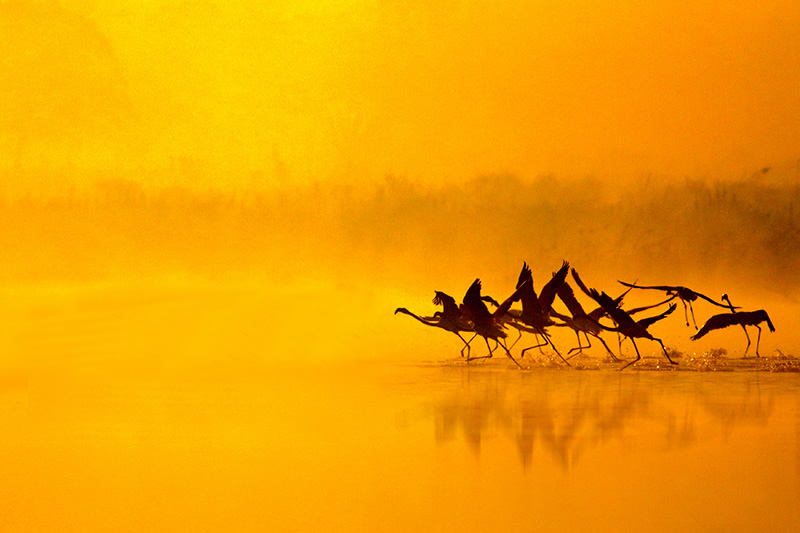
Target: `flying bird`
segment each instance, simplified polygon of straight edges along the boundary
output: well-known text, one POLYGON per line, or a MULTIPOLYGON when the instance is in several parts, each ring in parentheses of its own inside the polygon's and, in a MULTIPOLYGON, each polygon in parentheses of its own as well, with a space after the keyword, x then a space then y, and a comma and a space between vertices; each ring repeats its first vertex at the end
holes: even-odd
MULTIPOLYGON (((761 332, 762 332, 760 324, 765 322, 772 333, 776 330, 766 311, 761 310, 746 312, 735 312, 715 315, 709 318, 703 326, 691 339, 694 340, 701 338, 711 331, 728 327, 733 325, 748 326, 755 326, 758 330, 758 334, 756 350, 756 356, 759 357, 759 349, 761 332)), ((751 344, 749 336, 747 336, 748 342, 744 354, 746 354, 751 344)), ((727 295, 723 295, 723 299, 727 300, 727 295)))
POLYGON ((680 286, 645 286, 618 281, 624 286, 632 288, 658 290, 665 291, 667 295, 679 298, 684 306, 686 326, 689 326, 687 307, 691 314, 695 329, 697 329, 697 326, 693 310, 692 304, 697 298, 701 298, 718 307, 726 308, 726 306, 705 295, 692 290, 686 287, 680 286))
POLYGON ((671 364, 679 364, 672 360, 667 352, 661 339, 653 337, 647 330, 647 326, 637 322, 626 312, 619 307, 619 303, 614 300, 604 292, 600 293, 594 289, 589 289, 590 294, 595 301, 602 306, 610 318, 617 324, 617 328, 603 328, 612 331, 617 331, 630 338, 636 351, 637 357, 619 369, 622 370, 642 359, 635 342, 635 338, 644 338, 656 341, 660 344, 665 355, 671 364))
POLYGON ((517 366, 522 368, 502 341, 507 336, 502 326, 501 319, 510 308, 513 303, 519 299, 519 295, 525 285, 518 287, 513 294, 502 303, 498 307, 493 313, 489 311, 481 296, 481 279, 476 279, 468 289, 463 299, 463 303, 460 307, 462 314, 470 320, 476 333, 484 338, 489 352, 487 356, 467 358, 467 360, 487 358, 492 357, 494 351, 489 344, 488 339, 494 339, 496 344, 504 349, 507 355, 517 366))
POLYGON ((468 342, 461 334, 461 332, 475 332, 472 325, 461 312, 453 297, 441 291, 435 291, 435 296, 432 300, 434 304, 443 306, 443 311, 436 311, 432 317, 421 317, 402 307, 395 310, 394 314, 400 313, 405 314, 414 318, 427 326, 436 327, 453 333, 458 336, 464 344, 461 350, 461 356, 464 357, 464 349, 467 353, 466 357, 469 358, 470 348, 470 343, 476 335, 474 333, 468 342))
POLYGON ((568 359, 582 353, 583 349, 591 347, 590 335, 598 339, 606 349, 613 361, 620 361, 600 336, 602 328, 598 321, 606 313, 602 306, 587 314, 575 296, 573 290, 566 280, 558 290, 558 297, 566 306, 572 316, 568 317, 557 313, 553 310, 553 315, 561 320, 569 327, 575 331, 578 342, 578 346, 569 350, 568 353, 577 352, 568 359), (587 341, 587 346, 582 346, 580 335, 582 331, 587 341))
POLYGON ((536 295, 533 285, 531 269, 525 262, 518 278, 517 286, 520 291, 519 298, 522 303, 522 312, 515 316, 519 322, 530 328, 525 330, 544 337, 545 342, 522 349, 521 356, 523 358, 526 351, 549 344, 564 362, 569 365, 567 361, 554 345, 545 330, 546 327, 556 324, 550 317, 552 310, 552 304, 559 289, 564 282, 569 269, 568 261, 563 261, 561 268, 552 277, 542 289, 539 296, 536 295))

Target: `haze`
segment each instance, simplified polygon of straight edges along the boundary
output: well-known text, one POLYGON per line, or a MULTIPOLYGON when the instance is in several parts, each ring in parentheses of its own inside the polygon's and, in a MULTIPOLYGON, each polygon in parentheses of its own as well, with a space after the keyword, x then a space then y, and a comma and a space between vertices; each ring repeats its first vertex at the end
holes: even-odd
MULTIPOLYGON (((353 355, 353 338, 379 340, 392 332, 405 341, 412 329, 390 312, 402 304, 426 314, 433 289, 459 297, 475 277, 483 278, 488 292, 500 298, 512 286, 523 260, 532 264, 537 287, 567 258, 598 288, 615 292, 617 278, 651 284, 684 284, 716 297, 724 291, 746 309, 776 306, 774 347, 793 352, 796 339, 787 337, 798 292, 794 274, 800 266, 800 151, 795 140, 800 138, 800 8, 794 3, 620 3, 602 7, 589 3, 429 3, 407 9, 381 2, 236 3, 194 2, 41 2, 2 2, 0 112, 2 225, 0 278, 9 294, 6 315, 17 318, 40 306, 64 305, 63 314, 73 314, 82 290, 55 304, 53 287, 110 283, 127 295, 176 287, 228 283, 268 292, 270 328, 287 333, 273 351, 292 359, 291 337, 308 339, 307 324, 296 320, 312 303, 320 309, 347 301, 346 310, 315 330, 323 358, 353 355), (37 296, 19 294, 19 287, 42 287, 37 296)), ((159 307, 140 317, 161 342, 168 333, 152 321, 165 312, 159 307)), ((243 323, 237 315, 224 324, 238 335, 243 323)), ((260 305, 246 299, 229 305, 254 311, 260 305)), ((253 346, 274 337, 260 331, 251 340, 253 346)))
POLYGON ((796 139, 800 137, 800 6, 794 1, 740 2, 482 2, 427 2, 412 6, 376 1, 287 2, 283 3, 194 1, 108 2, 69 1, 2 2, 2 79, 0 87, 0 132, 5 188, 9 193, 61 190, 89 185, 104 177, 125 177, 151 186, 180 185, 204 188, 272 188, 331 181, 361 184, 397 174, 425 183, 460 182, 485 174, 505 173, 531 179, 543 174, 569 177, 590 175, 615 181, 645 176, 738 178, 762 167, 794 166, 800 154, 796 139))

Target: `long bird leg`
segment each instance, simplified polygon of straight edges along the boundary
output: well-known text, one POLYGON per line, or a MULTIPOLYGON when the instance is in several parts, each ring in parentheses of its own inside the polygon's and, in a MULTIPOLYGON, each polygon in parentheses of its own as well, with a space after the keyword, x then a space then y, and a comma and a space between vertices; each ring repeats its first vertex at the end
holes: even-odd
MULTIPOLYGON (((747 342, 746 348, 744 352, 743 357, 746 357, 746 355, 751 345, 751 341, 749 337, 749 335, 747 335, 747 339, 748 343, 747 342)), ((760 326, 759 328, 759 336, 757 340, 756 356, 758 357, 758 346, 760 342, 760 326)), ((744 328, 743 324, 742 327, 744 328)), ((746 328, 745 331, 746 333, 746 328)))
POLYGON ((571 366, 568 362, 558 350, 553 343, 549 336, 545 332, 541 332, 547 341, 553 349, 566 365, 571 367, 571 366))
POLYGON ((466 348, 467 353, 466 357, 468 361, 469 360, 470 348, 470 344, 474 339, 477 335, 478 334, 474 334, 469 341, 465 340, 461 335, 460 333, 456 332, 455 332, 458 337, 463 341, 465 345, 461 350, 461 355, 463 359, 464 355, 464 351, 466 348))
POLYGON ((760 357, 759 350, 760 341, 761 331, 762 331, 760 325, 756 325, 756 326, 758 329, 758 334, 756 352, 756 357, 760 357))
MULTIPOLYGON (((528 347, 522 350, 521 354, 521 358, 525 356, 525 352, 526 352, 531 349, 535 348, 539 348, 541 353, 543 353, 541 349, 542 346, 546 346, 548 344, 546 340, 545 341, 545 342, 528 347)), ((539 342, 538 334, 534 333, 537 343, 539 342)))
POLYGON ((671 364, 675 365, 679 364, 677 362, 672 360, 667 352, 665 347, 661 339, 658 339, 654 338, 654 340, 657 340, 661 346, 663 351, 664 351, 665 355, 671 364))
POLYGON ((522 335, 522 330, 518 329, 517 328, 518 336, 508 349, 513 349, 513 348, 520 339, 521 339, 522 335))
POLYGON ((512 355, 507 347, 503 344, 501 344, 498 340, 498 345, 502 347, 503 347, 506 352, 508 357, 520 368, 523 368, 520 364, 512 355))
POLYGON ((467 358, 467 362, 474 360, 490 358, 492 358, 494 349, 491 348, 488 341, 488 338, 485 338, 486 346, 489 351, 488 355, 476 357, 467 358))
POLYGON ((686 326, 688 327, 690 325, 688 319, 688 314, 687 305, 685 300, 681 299, 681 301, 684 307, 685 315, 686 326))
MULTIPOLYGON (((594 335, 604 346, 614 362, 618 362, 620 361, 610 349, 603 339, 598 335, 594 335)), ((620 343, 621 345, 621 341, 620 339, 620 343)))
POLYGON ((620 371, 635 363, 641 359, 641 357, 634 339, 631 336, 631 340, 634 346, 637 355, 636 359, 633 360, 629 362, 623 366, 619 369, 620 371))
MULTIPOLYGON (((693 310, 692 304, 690 301, 688 304, 691 313, 692 319, 692 321, 696 330, 698 330, 697 324, 696 323, 695 316, 693 310)), ((688 319, 687 321, 687 327, 688 325, 688 319)))
POLYGON ((583 348, 590 348, 591 344, 587 334, 584 332, 587 342, 587 346, 583 347, 580 338, 579 331, 576 330, 576 336, 578 340, 578 346, 570 349, 568 352, 568 354, 578 349, 578 352, 572 356, 568 357, 568 359, 573 357, 577 355, 582 352, 583 348))

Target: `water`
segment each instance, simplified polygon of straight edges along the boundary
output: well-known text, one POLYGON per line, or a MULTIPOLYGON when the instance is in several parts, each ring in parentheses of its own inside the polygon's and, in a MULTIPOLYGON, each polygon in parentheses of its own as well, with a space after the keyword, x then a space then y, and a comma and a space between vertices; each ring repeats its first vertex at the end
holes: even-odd
POLYGON ((788 532, 800 522, 800 405, 797 375, 754 372, 704 373, 514 370, 503 361, 470 367, 450 363, 341 365, 277 369, 241 363, 212 365, 189 372, 128 376, 50 375, 30 382, 3 382, 0 417, 3 430, 0 496, 4 525, 11 531, 144 531, 197 530, 220 531, 313 530, 608 531, 750 531, 764 527, 788 532))
POLYGON ((800 522, 800 382, 796 371, 796 359, 773 356, 762 361, 684 355, 677 372, 647 351, 639 370, 614 371, 616 367, 588 357, 572 360, 580 370, 541 363, 520 371, 505 357, 466 366, 458 357, 456 338, 420 328, 417 338, 406 333, 414 326, 372 306, 353 329, 342 328, 341 320, 312 327, 304 310, 314 298, 303 298, 301 303, 248 290, 106 289, 16 294, 2 299, 4 356, 0 359, 0 520, 7 531, 633 531, 790 531, 800 522), (264 309, 280 308, 284 321, 264 309))

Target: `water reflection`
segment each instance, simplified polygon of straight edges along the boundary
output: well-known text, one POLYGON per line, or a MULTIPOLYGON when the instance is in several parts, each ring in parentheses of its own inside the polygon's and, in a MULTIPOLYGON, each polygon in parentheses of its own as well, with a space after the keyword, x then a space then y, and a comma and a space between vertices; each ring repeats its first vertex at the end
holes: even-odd
POLYGON ((451 367, 443 370, 453 386, 434 406, 435 440, 441 445, 461 438, 476 457, 480 455, 483 441, 497 438, 509 440, 516 448, 521 464, 526 471, 538 462, 550 461, 566 472, 578 467, 587 454, 617 442, 632 453, 645 444, 663 451, 689 449, 710 439, 719 438, 724 444, 739 427, 764 428, 775 410, 776 394, 787 392, 762 383, 764 378, 758 373, 709 377, 695 374, 643 376, 610 375, 602 372, 567 373, 563 372, 510 373, 476 368, 459 369, 451 367))

